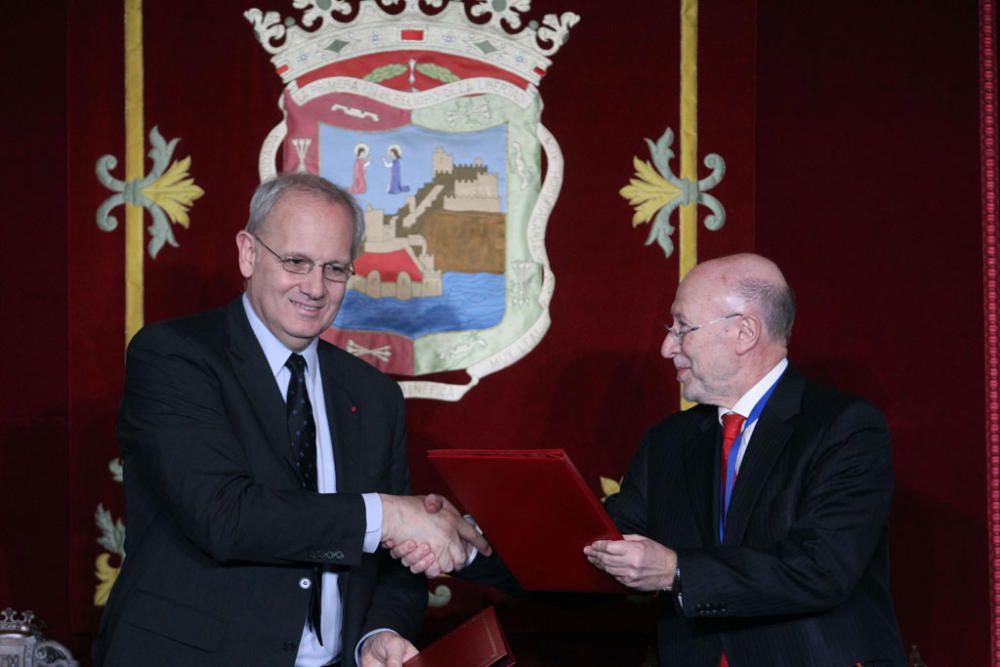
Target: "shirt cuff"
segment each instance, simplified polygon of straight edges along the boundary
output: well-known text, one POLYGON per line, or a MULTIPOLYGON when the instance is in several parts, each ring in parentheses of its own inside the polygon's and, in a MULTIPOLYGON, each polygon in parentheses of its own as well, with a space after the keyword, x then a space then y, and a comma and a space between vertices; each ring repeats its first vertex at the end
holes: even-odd
MULTIPOLYGON (((391 632, 396 635, 400 634, 390 628, 378 628, 367 633, 360 639, 356 646, 355 653, 355 663, 360 666, 361 662, 361 650, 366 640, 370 637, 381 632, 391 632)), ((366 496, 370 494, 362 494, 366 496)))
POLYGON ((675 568, 675 575, 672 587, 672 591, 676 597, 677 603, 682 611, 684 607, 683 602, 683 595, 681 574, 681 570, 678 564, 675 568))
MULTIPOLYGON (((466 561, 464 566, 467 567, 473 563, 478 555, 478 550, 472 543, 463 543, 466 551, 466 561)), ((483 531, 471 515, 467 514, 463 518, 470 524, 482 535, 483 531)))
POLYGON ((381 499, 378 493, 365 493, 361 495, 365 505, 366 529, 363 544, 363 552, 368 553, 374 553, 379 547, 382 532, 383 514, 383 508, 381 499))

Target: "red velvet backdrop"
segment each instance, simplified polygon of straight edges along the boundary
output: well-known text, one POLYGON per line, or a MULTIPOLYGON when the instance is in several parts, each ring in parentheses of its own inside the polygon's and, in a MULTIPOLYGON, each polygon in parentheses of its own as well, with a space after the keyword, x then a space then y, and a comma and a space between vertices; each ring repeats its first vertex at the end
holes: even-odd
POLYGON ((870 397, 887 412, 894 437, 897 486, 892 521, 893 589, 905 641, 918 643, 929 665, 989 665, 989 616, 983 351, 982 268, 979 181, 977 6, 974 2, 950 3, 946 12, 939 3, 855 3, 853 11, 826 3, 759 3, 757 172, 758 200, 757 248, 780 263, 799 292, 801 309, 791 352, 805 367, 870 397))
MULTIPOLYGON (((977 3, 906 2, 758 3, 701 3, 699 58, 699 155, 721 153, 729 169, 715 193, 727 208, 728 224, 721 232, 699 231, 700 258, 753 249, 777 259, 798 292, 801 310, 792 345, 793 358, 815 376, 867 396, 887 410, 895 436, 898 489, 892 526, 894 591, 905 641, 918 644, 929 665, 988 665, 990 639, 986 517, 979 194, 977 3)), ((100 611, 92 605, 97 534, 92 515, 99 500, 121 517, 120 488, 106 468, 116 451, 113 423, 122 379, 124 292, 123 233, 98 231, 93 215, 109 193, 93 176, 99 155, 124 156, 122 3, 11 0, 0 6, 3 41, 16 57, 8 72, 4 182, 7 250, 0 268, 5 385, 0 423, 0 502, 5 509, 0 554, 0 606, 31 607, 52 625, 49 634, 83 653, 100 611)), ((566 163, 563 191, 547 228, 546 243, 556 280, 550 332, 523 362, 487 378, 456 404, 410 400, 411 460, 416 491, 442 488, 422 456, 431 447, 565 447, 597 491, 597 477, 620 477, 645 427, 677 407, 677 387, 658 350, 677 276, 677 260, 643 244, 648 228, 632 229, 630 207, 616 192, 632 176, 632 155, 649 158, 643 139, 678 127, 679 3, 656 0, 616 4, 591 0, 535 0, 532 15, 573 10, 583 17, 541 84, 544 123, 560 141, 566 163)), ((281 116, 276 105, 282 85, 241 13, 253 5, 295 15, 290 2, 145 0, 145 125, 180 141, 174 158, 192 155, 191 174, 206 193, 192 208, 190 229, 175 229, 181 248, 166 248, 145 267, 147 323, 224 303, 239 291, 232 237, 244 221, 261 141, 281 116)), ((646 629, 641 606, 636 627, 611 624, 604 638, 559 599, 510 606, 507 616, 531 664, 559 664, 555 652, 573 652, 572 664, 605 664, 646 629), (532 616, 556 619, 533 630, 517 619, 532 616)), ((612 605, 588 600, 584 612, 601 617, 612 605)))

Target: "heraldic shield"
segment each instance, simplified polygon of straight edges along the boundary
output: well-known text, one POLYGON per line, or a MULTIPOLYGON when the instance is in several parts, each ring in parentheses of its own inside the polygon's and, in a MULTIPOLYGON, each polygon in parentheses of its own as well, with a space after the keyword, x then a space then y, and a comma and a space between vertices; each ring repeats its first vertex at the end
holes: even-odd
POLYGON ((523 24, 521 14, 531 2, 449 2, 445 0, 293 0, 303 11, 300 24, 275 12, 247 11, 245 15, 286 85, 279 102, 285 118, 266 138, 260 156, 260 178, 274 174, 280 152, 283 170, 316 172, 354 194, 364 212, 366 240, 337 319, 322 337, 390 374, 411 378, 464 369, 471 379, 466 385, 406 378, 401 384, 405 396, 457 400, 483 377, 517 362, 540 342, 550 324, 548 307, 555 287, 544 244, 545 226, 562 184, 562 157, 556 140, 540 123, 542 103, 537 86, 578 17, 572 13, 545 16, 541 23, 523 24))

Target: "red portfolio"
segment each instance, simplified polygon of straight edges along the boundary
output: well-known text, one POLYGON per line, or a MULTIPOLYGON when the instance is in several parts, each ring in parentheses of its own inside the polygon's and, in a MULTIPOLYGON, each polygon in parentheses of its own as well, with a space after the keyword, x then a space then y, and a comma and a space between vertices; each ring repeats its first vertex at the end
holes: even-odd
POLYGON ((510 667, 516 663, 507 643, 493 608, 489 607, 471 618, 450 633, 439 639, 423 650, 416 656, 406 661, 403 667, 510 667))
POLYGON ((592 566, 583 554, 583 547, 599 539, 621 539, 620 533, 565 452, 560 449, 528 450, 456 450, 428 450, 428 458, 448 484, 457 503, 474 518, 523 588, 532 591, 627 592, 613 578, 592 566))

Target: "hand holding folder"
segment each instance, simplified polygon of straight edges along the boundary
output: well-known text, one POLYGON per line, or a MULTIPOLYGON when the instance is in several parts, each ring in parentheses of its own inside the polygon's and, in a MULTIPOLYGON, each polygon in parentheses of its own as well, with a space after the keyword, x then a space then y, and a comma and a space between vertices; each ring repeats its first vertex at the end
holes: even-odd
POLYGON ((539 450, 430 450, 427 457, 445 480, 458 501, 475 519, 522 587, 532 591, 626 592, 613 578, 592 566, 583 555, 583 547, 601 539, 621 540, 621 534, 564 451, 560 449, 539 450))

